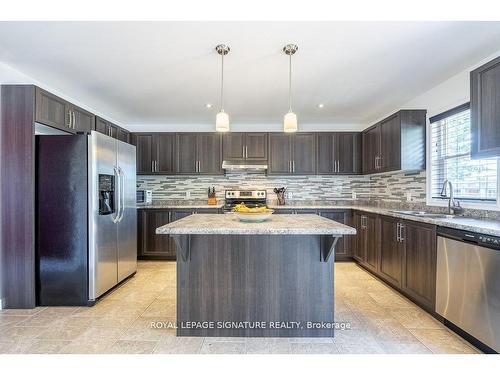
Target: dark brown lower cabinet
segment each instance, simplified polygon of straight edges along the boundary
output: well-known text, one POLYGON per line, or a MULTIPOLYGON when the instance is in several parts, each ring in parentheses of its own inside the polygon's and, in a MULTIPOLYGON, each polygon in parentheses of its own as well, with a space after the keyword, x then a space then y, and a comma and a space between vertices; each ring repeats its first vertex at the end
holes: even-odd
POLYGON ((371 270, 376 271, 378 267, 379 235, 379 224, 378 215, 362 212, 364 213, 355 212, 353 216, 353 223, 357 231, 355 242, 354 258, 363 265, 371 270))
MULTIPOLYGON (((336 245, 335 250, 335 261, 350 260, 352 259, 351 255, 350 246, 351 242, 349 239, 350 235, 339 239, 336 245)), ((350 221, 350 210, 322 210, 318 212, 320 216, 330 219, 334 221, 349 225, 350 221)), ((331 238, 324 237, 323 241, 322 246, 327 246, 331 245, 331 238)))
POLYGON ((436 248, 436 227, 433 225, 428 225, 420 223, 403 221, 402 238, 404 245, 402 289, 410 296, 433 311, 435 307, 436 281, 436 263, 437 259, 436 248))
POLYGON ((421 306, 429 311, 433 312, 435 305, 436 281, 436 227, 432 225, 380 215, 367 215, 362 212, 353 212, 353 224, 358 232, 354 240, 353 256, 356 261, 421 306), (363 216, 379 216, 374 223, 368 218, 363 220, 363 216), (370 234, 370 227, 376 229, 370 234))
POLYGON ((401 224, 398 219, 391 217, 381 216, 381 237, 379 273, 381 277, 391 284, 399 287, 401 286, 403 253, 404 249, 403 245, 399 238, 398 232, 401 224))
POLYGON ((173 238, 167 235, 160 235, 156 234, 156 228, 196 213, 219 213, 220 211, 215 208, 200 209, 196 208, 190 209, 162 209, 146 208, 137 210, 138 214, 138 259, 145 260, 176 260, 176 246, 173 238))
POLYGON ((170 210, 156 209, 143 209, 138 211, 138 259, 143 259, 156 260, 160 259, 171 260, 175 259, 175 248, 171 244, 171 238, 166 235, 160 235, 156 234, 156 228, 169 223, 171 221, 172 211, 170 210))

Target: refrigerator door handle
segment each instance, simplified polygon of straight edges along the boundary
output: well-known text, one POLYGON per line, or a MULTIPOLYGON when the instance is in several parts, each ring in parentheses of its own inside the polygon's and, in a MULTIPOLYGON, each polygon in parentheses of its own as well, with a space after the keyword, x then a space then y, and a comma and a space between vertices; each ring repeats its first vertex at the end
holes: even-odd
POLYGON ((120 212, 118 218, 118 222, 120 222, 123 220, 125 207, 125 190, 124 192, 125 186, 125 176, 123 171, 122 168, 118 167, 118 171, 120 178, 120 212))
POLYGON ((113 167, 115 179, 115 193, 114 200, 116 204, 115 205, 115 215, 112 219, 113 223, 117 223, 119 220, 120 213, 121 209, 121 191, 120 173, 117 167, 115 166, 113 167))

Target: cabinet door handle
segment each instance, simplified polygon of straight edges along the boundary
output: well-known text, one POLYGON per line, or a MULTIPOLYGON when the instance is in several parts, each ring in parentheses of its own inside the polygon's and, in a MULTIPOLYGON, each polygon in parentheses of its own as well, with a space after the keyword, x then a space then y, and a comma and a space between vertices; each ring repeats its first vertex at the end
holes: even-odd
POLYGON ((72 111, 68 110, 68 119, 66 125, 67 127, 71 128, 71 112, 72 111))
POLYGON ((405 240, 405 226, 404 224, 400 224, 400 242, 404 242, 405 240))
POLYGON ((245 150, 245 146, 242 146, 242 152, 243 158, 246 158, 245 150))
POLYGON ((401 224, 399 223, 397 223, 397 242, 401 242, 401 237, 400 233, 401 229, 401 224))
MULTIPOLYGON (((154 172, 154 162, 152 159, 151 166, 151 171, 154 172)), ((109 133, 108 134, 109 136, 109 133)))
POLYGON ((248 158, 248 146, 245 146, 245 158, 248 158))
POLYGON ((158 172, 157 163, 156 159, 154 162, 154 166, 155 172, 158 172))
POLYGON ((341 161, 337 160, 337 173, 340 173, 340 162, 341 161))
POLYGON ((168 214, 168 221, 171 222, 171 211, 169 211, 168 214))
POLYGON ((293 159, 292 164, 292 172, 295 173, 295 162, 293 159))

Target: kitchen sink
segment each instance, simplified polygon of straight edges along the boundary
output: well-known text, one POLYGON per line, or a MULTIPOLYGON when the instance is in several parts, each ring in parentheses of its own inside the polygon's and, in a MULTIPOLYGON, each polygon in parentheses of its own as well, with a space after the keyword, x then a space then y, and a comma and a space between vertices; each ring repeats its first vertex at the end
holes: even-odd
POLYGON ((455 215, 439 213, 431 213, 423 211, 402 210, 393 210, 390 212, 407 215, 420 217, 427 218, 444 219, 448 219, 455 218, 455 215))

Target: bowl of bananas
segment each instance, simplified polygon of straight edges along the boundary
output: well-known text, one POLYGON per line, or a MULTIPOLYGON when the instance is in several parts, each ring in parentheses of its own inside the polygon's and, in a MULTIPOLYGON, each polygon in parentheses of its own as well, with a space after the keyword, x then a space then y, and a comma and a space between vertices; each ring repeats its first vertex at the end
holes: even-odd
POLYGON ((233 212, 238 219, 242 222, 252 222, 256 223, 259 222, 263 222, 270 219, 272 214, 274 213, 274 210, 267 208, 267 206, 251 207, 247 207, 244 203, 234 205, 233 212))

